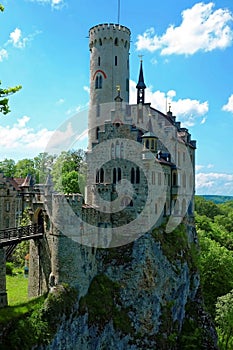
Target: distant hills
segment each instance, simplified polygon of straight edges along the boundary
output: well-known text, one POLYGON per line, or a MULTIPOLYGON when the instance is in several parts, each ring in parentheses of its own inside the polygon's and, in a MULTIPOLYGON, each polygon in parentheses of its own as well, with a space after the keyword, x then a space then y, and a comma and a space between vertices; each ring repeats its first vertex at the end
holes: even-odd
POLYGON ((209 201, 211 201, 217 204, 219 204, 229 201, 233 201, 233 196, 229 196, 215 195, 200 195, 200 197, 202 197, 209 201))

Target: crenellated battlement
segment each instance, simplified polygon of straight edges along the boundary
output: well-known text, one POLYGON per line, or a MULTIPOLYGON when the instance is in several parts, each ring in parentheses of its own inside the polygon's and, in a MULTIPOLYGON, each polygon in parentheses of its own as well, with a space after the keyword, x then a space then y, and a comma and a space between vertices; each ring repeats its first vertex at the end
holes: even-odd
POLYGON ((99 24, 90 28, 89 32, 89 36, 96 35, 96 34, 100 34, 101 30, 102 32, 105 31, 117 31, 125 33, 128 35, 131 35, 131 33, 130 29, 125 26, 123 26, 119 24, 107 23, 103 23, 105 24, 99 24))

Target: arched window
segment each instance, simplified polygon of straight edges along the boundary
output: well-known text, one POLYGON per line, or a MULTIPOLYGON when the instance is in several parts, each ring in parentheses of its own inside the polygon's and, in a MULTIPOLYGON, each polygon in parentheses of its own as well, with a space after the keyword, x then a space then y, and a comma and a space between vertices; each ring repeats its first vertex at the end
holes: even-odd
POLYGON ((131 168, 131 183, 134 184, 135 182, 135 169, 133 168, 131 168))
POLYGON ((116 168, 113 168, 113 184, 116 184, 116 168))
POLYGON ((121 179, 121 168, 118 168, 118 181, 122 180, 121 179))
POLYGON ((102 89, 102 76, 99 76, 99 89, 102 89))
POLYGON ((96 183, 99 183, 100 178, 99 177, 99 171, 97 168, 96 173, 96 183))
POLYGON ((98 66, 100 66, 100 57, 98 57, 98 66))
POLYGON ((102 39, 100 37, 99 41, 99 45, 102 46, 102 39))
POLYGON ((96 76, 95 83, 95 89, 102 89, 102 86, 103 80, 101 75, 97 75, 99 76, 96 76))
POLYGON ((149 149, 149 140, 147 138, 146 143, 146 148, 149 149))
POLYGON ((115 66, 117 66, 118 62, 117 56, 115 56, 115 66))
POLYGON ((154 150, 154 139, 152 139, 151 142, 151 149, 154 150))
POLYGON ((116 158, 120 158, 120 145, 118 139, 116 142, 116 158))
POLYGON ((114 43, 115 46, 118 46, 119 42, 118 43, 118 38, 115 38, 114 43))
POLYGON ((100 183, 104 183, 104 170, 102 167, 100 170, 100 183))
POLYGON ((96 76, 95 83, 95 89, 98 89, 99 85, 99 78, 100 77, 96 76))
POLYGON ((127 47, 127 45, 128 43, 126 39, 124 46, 126 49, 127 47))
POLYGON ((138 166, 136 169, 136 183, 139 184, 140 182, 140 170, 138 166))

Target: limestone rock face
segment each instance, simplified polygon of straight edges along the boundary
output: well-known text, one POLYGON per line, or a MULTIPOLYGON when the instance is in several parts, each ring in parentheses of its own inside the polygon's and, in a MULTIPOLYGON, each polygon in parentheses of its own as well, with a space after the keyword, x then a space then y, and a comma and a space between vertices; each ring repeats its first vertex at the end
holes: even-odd
POLYGON ((203 305, 199 290, 199 276, 195 260, 198 253, 197 245, 189 240, 196 229, 182 224, 171 233, 167 233, 161 228, 146 234, 129 245, 110 249, 97 249, 95 256, 95 264, 93 277, 89 279, 89 287, 85 290, 80 290, 79 297, 76 308, 68 320, 62 322, 54 339, 46 349, 75 349, 79 350, 106 349, 170 349, 190 349, 189 345, 196 344, 196 349, 217 349, 216 342, 216 334, 211 322, 203 310, 203 305))

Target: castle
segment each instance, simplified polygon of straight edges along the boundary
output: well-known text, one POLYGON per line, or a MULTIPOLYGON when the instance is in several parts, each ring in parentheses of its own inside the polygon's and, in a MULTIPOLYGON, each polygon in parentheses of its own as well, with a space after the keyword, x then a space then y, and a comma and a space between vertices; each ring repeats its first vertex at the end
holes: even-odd
MULTIPOLYGON (((193 223, 195 183, 195 156, 196 142, 192 140, 188 129, 182 127, 170 110, 165 114, 145 102, 146 85, 144 81, 143 63, 141 60, 137 87, 137 104, 129 105, 129 70, 130 31, 127 27, 116 24, 99 24, 89 29, 90 69, 90 101, 88 123, 88 149, 86 154, 87 168, 87 182, 85 196, 78 194, 68 195, 54 192, 50 177, 44 185, 33 185, 28 182, 27 191, 27 206, 30 210, 31 222, 44 224, 44 240, 31 242, 30 253, 29 286, 29 296, 36 296, 46 291, 55 284, 65 282, 78 288, 81 296, 86 294, 90 282, 97 272, 95 261, 97 249, 119 247, 135 241, 143 235, 164 224, 167 232, 171 232, 181 222, 193 223)), ((190 243, 196 238, 189 236, 190 243)))

